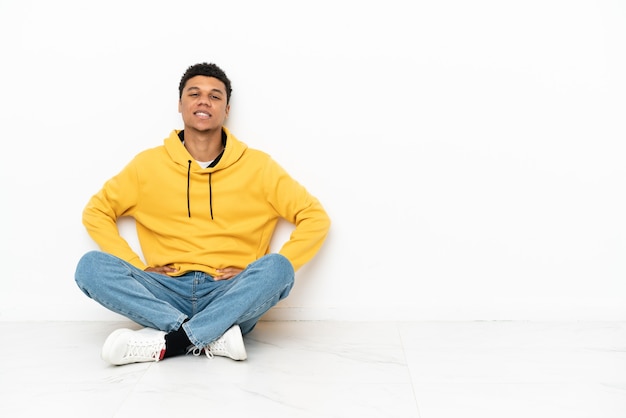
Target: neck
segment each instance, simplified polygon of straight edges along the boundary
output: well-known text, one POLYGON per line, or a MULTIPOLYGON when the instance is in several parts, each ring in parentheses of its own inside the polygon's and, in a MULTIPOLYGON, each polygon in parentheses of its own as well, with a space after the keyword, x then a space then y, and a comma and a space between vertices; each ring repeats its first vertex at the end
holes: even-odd
POLYGON ((199 132, 185 129, 184 145, 193 158, 198 161, 210 161, 216 158, 224 149, 222 142, 222 135, 221 128, 219 131, 205 132, 199 132))

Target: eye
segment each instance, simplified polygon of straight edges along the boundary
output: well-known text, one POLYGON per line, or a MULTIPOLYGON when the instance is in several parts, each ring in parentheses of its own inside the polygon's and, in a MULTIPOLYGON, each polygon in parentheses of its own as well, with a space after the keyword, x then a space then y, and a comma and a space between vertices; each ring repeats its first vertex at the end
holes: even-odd
POLYGON ((212 98, 210 99, 217 100, 221 100, 221 97, 219 96, 214 95, 210 96, 212 98))

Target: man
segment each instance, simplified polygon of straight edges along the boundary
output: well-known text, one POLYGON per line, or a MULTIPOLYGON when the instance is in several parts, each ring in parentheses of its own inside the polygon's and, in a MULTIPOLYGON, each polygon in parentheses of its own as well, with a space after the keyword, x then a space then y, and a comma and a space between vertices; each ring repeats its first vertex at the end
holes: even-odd
POLYGON ((114 331, 105 341, 101 353, 104 360, 115 365, 158 360, 187 353, 226 356, 238 361, 247 359, 243 336, 252 330, 262 315, 288 295, 294 283, 294 273, 317 253, 327 236, 330 220, 320 203, 265 153, 249 148, 223 125, 230 111, 231 84, 225 73, 215 64, 199 63, 188 68, 179 83, 179 111, 182 116, 184 130, 174 130, 162 145, 139 153, 121 172, 106 182, 100 191, 91 198, 83 212, 83 224, 101 250, 87 252, 78 263, 75 280, 85 294, 107 308, 145 327, 137 331, 125 328, 114 331), (120 235, 116 220, 122 216, 134 217, 145 263, 120 235), (280 217, 296 225, 290 238, 277 253, 269 253, 269 244, 276 225, 280 217))

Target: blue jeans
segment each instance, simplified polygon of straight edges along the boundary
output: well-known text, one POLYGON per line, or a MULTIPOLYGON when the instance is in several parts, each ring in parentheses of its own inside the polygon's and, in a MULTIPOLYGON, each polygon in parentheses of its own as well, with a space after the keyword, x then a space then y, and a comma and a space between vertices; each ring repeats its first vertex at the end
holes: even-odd
POLYGON ((204 347, 217 339, 234 324, 239 324, 244 335, 252 330, 262 315, 288 295, 294 283, 294 270, 291 264, 283 255, 269 254, 252 263, 243 271, 232 279, 216 281, 208 274, 201 272, 189 272, 181 276, 174 277, 143 271, 112 255, 98 251, 90 251, 81 258, 76 269, 75 279, 80 289, 88 296, 110 310, 126 317, 143 326, 169 332, 176 330, 182 325, 191 342, 197 347, 204 347))

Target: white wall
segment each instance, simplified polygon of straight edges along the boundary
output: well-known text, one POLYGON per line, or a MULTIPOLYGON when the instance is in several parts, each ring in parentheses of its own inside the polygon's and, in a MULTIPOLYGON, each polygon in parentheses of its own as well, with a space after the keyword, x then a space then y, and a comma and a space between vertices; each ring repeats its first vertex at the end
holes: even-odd
MULTIPOLYGON (((626 319, 626 196, 626 3, 619 0, 336 1, 102 1, 0 1, 0 119, 2 130, 1 190, 2 194, 0 320, 106 320, 119 318, 80 294, 72 276, 80 255, 95 247, 81 225, 81 212, 89 197, 139 150, 160 144, 172 129, 183 127, 177 109, 177 83, 187 66, 202 61, 216 62, 228 73, 235 87, 229 126, 243 142, 268 152, 323 202, 333 220, 332 232, 318 257, 299 272, 293 294, 270 313, 268 319, 547 319, 626 319)), ((275 242, 283 240, 290 229, 282 224, 275 242)), ((121 225, 132 243, 132 221, 121 225)))

